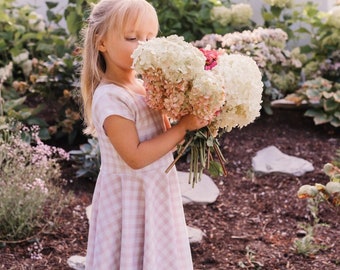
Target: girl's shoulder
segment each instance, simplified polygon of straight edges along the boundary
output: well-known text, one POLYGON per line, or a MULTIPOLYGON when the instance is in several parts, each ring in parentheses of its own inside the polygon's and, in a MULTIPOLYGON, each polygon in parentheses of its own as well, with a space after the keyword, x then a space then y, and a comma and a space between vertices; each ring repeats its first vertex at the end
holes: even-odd
POLYGON ((114 84, 100 84, 96 89, 93 96, 93 100, 94 102, 98 100, 110 100, 114 99, 121 100, 131 100, 132 96, 131 97, 131 93, 122 87, 119 86, 114 84))
POLYGON ((124 95, 126 91, 125 89, 117 85, 113 84, 99 84, 95 90, 94 95, 95 96, 112 95, 124 95))

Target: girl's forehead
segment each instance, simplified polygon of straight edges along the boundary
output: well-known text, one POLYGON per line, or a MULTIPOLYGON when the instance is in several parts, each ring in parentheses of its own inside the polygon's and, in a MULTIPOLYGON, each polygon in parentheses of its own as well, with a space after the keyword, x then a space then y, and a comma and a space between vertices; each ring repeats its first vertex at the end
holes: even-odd
POLYGON ((152 16, 139 16, 141 17, 133 18, 127 18, 125 25, 124 24, 123 32, 134 32, 139 31, 148 32, 146 31, 153 32, 158 32, 158 19, 152 16))

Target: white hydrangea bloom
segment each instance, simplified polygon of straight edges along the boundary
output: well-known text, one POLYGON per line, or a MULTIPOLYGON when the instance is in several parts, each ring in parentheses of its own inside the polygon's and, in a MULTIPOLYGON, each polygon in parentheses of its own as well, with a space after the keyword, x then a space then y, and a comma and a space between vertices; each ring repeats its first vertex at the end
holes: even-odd
POLYGON ((44 19, 42 15, 37 13, 33 11, 29 15, 29 19, 28 21, 31 29, 38 32, 41 32, 45 31, 46 23, 45 25, 44 19))
POLYGON ((14 63, 19 64, 20 64, 28 60, 29 56, 29 54, 28 50, 24 50, 23 52, 16 56, 13 56, 12 58, 14 63))
POLYGON ((218 22, 223 26, 225 26, 229 24, 232 20, 232 10, 224 6, 214 6, 211 10, 210 17, 213 21, 217 21, 218 22))
POLYGON ((329 11, 328 16, 327 24, 336 28, 340 29, 340 6, 335 6, 329 11))
POLYGON ((192 87, 189 93, 189 103, 194 110, 193 113, 197 116, 203 119, 211 121, 215 116, 213 113, 209 114, 206 112, 217 112, 225 102, 225 94, 223 82, 223 79, 220 75, 207 70, 196 76, 192 83, 192 87))
POLYGON ((192 75, 204 70, 205 58, 203 54, 199 50, 191 44, 184 41, 184 38, 173 34, 172 36, 156 38, 143 43, 132 53, 133 63, 133 67, 138 73, 150 69, 155 68, 155 63, 161 68, 166 79, 174 83, 185 80, 189 81, 193 79, 192 75))
POLYGON ((216 132, 219 127, 228 131, 235 127, 243 127, 254 121, 260 114, 262 95, 263 86, 261 73, 255 61, 250 57, 238 54, 224 55, 218 57, 218 64, 212 71, 222 75, 224 82, 224 87, 226 94, 226 101, 221 112, 217 117, 215 121, 211 124, 211 128, 216 132))
POLYGON ((251 6, 249 4, 245 4, 241 3, 240 4, 236 4, 231 6, 232 18, 232 24, 235 25, 242 25, 247 24, 253 15, 253 11, 251 6))
MULTIPOLYGON (((10 63, 5 66, 6 67, 0 68, 0 84, 1 84, 6 81, 8 78, 12 76, 13 63, 11 61, 10 63)), ((1 85, 0 86, 1 88, 1 85)))

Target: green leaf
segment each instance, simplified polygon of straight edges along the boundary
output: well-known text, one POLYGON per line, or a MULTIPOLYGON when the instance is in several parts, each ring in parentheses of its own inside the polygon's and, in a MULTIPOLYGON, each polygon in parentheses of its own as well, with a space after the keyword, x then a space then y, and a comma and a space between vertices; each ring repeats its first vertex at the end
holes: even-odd
POLYGON ((340 112, 338 112, 340 111, 336 112, 332 115, 335 117, 340 120, 340 112))
POLYGON ((340 104, 334 101, 334 99, 326 99, 328 100, 324 100, 323 105, 323 107, 326 112, 337 111, 339 107, 340 104))
POLYGON ((318 193, 318 189, 314 186, 308 185, 304 185, 300 187, 297 193, 298 197, 302 199, 309 198, 314 198, 318 193))
POLYGON ((48 9, 52 9, 56 7, 56 6, 60 3, 56 2, 47 1, 45 2, 48 8, 48 9))
POLYGON ((306 46, 301 46, 300 49, 301 54, 307 54, 313 52, 314 49, 309 45, 304 45, 306 46))
POLYGON ((39 133, 39 137, 43 140, 49 140, 51 137, 49 133, 48 128, 40 128, 39 133))
POLYGON ((275 18, 273 14, 268 12, 264 12, 263 11, 262 16, 265 21, 271 21, 275 18))
POLYGON ((333 95, 335 96, 333 96, 335 101, 339 103, 340 103, 340 91, 338 91, 333 95))
POLYGON ((326 190, 331 194, 338 193, 340 196, 340 183, 336 182, 328 182, 326 185, 326 190))
POLYGON ((321 110, 318 110, 310 109, 306 111, 304 115, 309 117, 313 117, 313 120, 316 125, 328 123, 332 120, 332 116, 328 115, 321 110))
POLYGON ((12 109, 14 109, 19 106, 21 105, 25 102, 26 98, 26 96, 22 97, 17 99, 6 101, 4 105, 4 111, 7 112, 12 109))
POLYGON ((223 172, 222 165, 218 162, 212 160, 211 162, 210 160, 209 172, 212 177, 222 176, 223 174, 223 172))
POLYGON ((71 34, 77 34, 82 25, 82 17, 80 16, 75 12, 70 12, 66 17, 67 28, 71 34))
POLYGON ((17 112, 21 119, 24 120, 25 120, 32 116, 32 110, 29 108, 24 108, 22 109, 17 112))
POLYGON ((279 18, 283 9, 279 7, 275 6, 271 6, 270 11, 271 9, 272 14, 277 18, 279 18))
POLYGON ((308 98, 309 99, 315 101, 313 100, 317 101, 320 100, 321 96, 322 96, 322 92, 321 92, 317 89, 307 89, 306 91, 306 95, 308 98))
POLYGON ((35 116, 32 116, 30 117, 26 120, 27 124, 32 125, 37 125, 41 128, 42 127, 47 127, 49 126, 47 122, 43 119, 35 116))
POLYGON ((296 30, 294 31, 302 34, 307 33, 305 34, 310 34, 311 33, 309 29, 308 31, 308 29, 304 27, 301 27, 296 30))
POLYGON ((333 118, 330 122, 331 125, 335 127, 340 127, 340 120, 335 118, 333 118))

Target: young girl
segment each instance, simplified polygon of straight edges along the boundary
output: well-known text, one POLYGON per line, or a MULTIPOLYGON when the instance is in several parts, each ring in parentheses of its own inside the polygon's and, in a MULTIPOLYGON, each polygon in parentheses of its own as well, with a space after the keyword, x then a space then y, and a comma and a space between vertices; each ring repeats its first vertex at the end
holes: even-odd
POLYGON ((158 19, 154 9, 146 0, 102 0, 93 7, 84 34, 83 66, 81 77, 81 84, 85 121, 87 126, 86 133, 98 136, 101 153, 101 169, 97 181, 93 199, 86 265, 86 269, 95 270, 187 270, 192 269, 191 255, 177 175, 175 167, 166 175, 165 170, 173 159, 171 151, 182 141, 187 131, 194 130, 204 126, 208 123, 191 115, 184 116, 172 129, 161 114, 148 108, 145 102, 145 89, 133 70, 131 54, 140 41, 146 41, 155 37, 158 32, 158 19))

